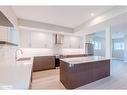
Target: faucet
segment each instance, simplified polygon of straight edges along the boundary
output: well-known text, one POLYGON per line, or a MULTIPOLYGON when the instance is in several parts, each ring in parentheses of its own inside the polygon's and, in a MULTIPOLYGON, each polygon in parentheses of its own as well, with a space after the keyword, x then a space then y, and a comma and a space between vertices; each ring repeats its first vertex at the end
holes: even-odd
POLYGON ((16 62, 18 59, 17 55, 18 56, 17 52, 20 51, 22 55, 23 53, 24 52, 20 49, 17 49, 15 52, 15 58, 16 62))

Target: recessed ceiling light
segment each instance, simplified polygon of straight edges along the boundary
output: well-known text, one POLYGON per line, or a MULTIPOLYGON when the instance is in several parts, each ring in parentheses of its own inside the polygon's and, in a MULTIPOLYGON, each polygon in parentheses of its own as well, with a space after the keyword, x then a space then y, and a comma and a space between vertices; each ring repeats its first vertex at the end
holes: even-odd
POLYGON ((95 14, 93 13, 89 14, 93 17, 95 14))

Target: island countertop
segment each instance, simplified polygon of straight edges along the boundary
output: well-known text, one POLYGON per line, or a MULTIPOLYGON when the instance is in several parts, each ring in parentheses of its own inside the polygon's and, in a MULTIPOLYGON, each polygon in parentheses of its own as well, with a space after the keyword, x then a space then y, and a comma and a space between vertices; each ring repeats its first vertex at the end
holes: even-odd
POLYGON ((79 57, 71 58, 67 58, 59 59, 67 63, 72 64, 79 64, 91 62, 101 61, 106 60, 110 60, 110 59, 105 57, 99 56, 89 56, 85 57, 79 57))

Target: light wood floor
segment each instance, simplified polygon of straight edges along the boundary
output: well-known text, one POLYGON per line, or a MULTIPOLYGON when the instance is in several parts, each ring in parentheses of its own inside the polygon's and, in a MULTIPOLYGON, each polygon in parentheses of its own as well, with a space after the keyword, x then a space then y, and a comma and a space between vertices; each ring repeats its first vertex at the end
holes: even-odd
POLYGON ((59 69, 51 69, 53 70, 48 70, 44 71, 36 72, 33 73, 33 79, 31 87, 33 89, 65 89, 65 88, 59 80, 59 69))
MULTIPOLYGON (((127 89, 127 63, 121 62, 123 61, 113 60, 111 64, 111 76, 97 81, 91 83, 78 88, 76 89, 127 89)), ((31 89, 65 89, 65 88, 59 80, 59 69, 52 69, 54 70, 49 70, 37 72, 33 73, 33 80, 32 84, 31 89)))

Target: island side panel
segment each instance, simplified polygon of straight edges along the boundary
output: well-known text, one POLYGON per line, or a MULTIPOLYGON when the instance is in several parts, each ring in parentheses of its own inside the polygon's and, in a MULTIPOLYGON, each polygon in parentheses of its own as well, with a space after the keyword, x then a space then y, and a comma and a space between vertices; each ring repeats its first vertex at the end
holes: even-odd
POLYGON ((81 66, 81 64, 78 64, 70 66, 69 63, 63 62, 65 61, 60 61, 60 80, 64 86, 68 89, 72 89, 85 85, 83 84, 87 84, 91 82, 92 80, 92 72, 91 70, 92 66, 91 68, 92 65, 88 63, 86 63, 81 66))
POLYGON ((67 88, 69 89, 74 89, 78 87, 82 86, 91 82, 92 80, 92 69, 91 71, 92 65, 88 63, 83 63, 85 64, 76 64, 71 67, 70 68, 70 72, 68 77, 70 81, 70 87, 67 88))
POLYGON ((97 62, 93 62, 93 65, 92 63, 93 67, 93 81, 95 81, 106 77, 110 76, 110 60, 106 60, 102 61, 98 62, 100 61, 97 62))
POLYGON ((92 62, 77 64, 70 66, 68 65, 70 64, 63 61, 61 61, 60 68, 60 80, 64 86, 68 89, 73 89, 84 85, 100 79, 106 77, 110 75, 110 60, 103 60, 105 61, 100 61, 92 62))
POLYGON ((60 61, 60 79, 61 83, 67 88, 70 87, 70 79, 67 77, 70 75, 69 70, 69 64, 61 60, 60 61))

